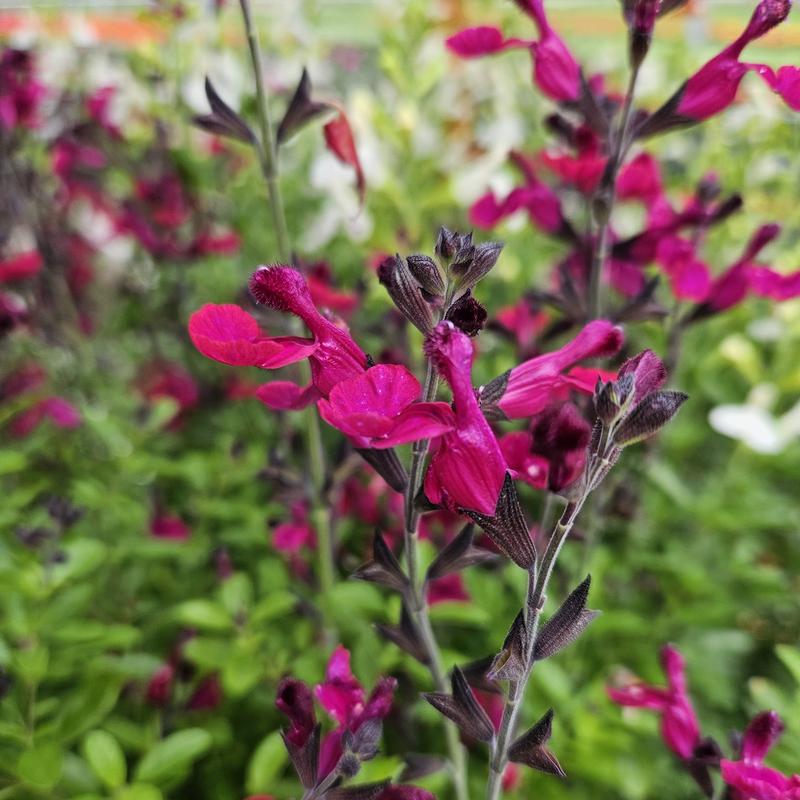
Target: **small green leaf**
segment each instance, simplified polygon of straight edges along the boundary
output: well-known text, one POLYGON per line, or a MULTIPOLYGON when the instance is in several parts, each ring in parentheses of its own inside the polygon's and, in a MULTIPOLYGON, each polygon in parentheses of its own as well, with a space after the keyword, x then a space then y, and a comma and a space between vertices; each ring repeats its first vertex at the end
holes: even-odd
POLYGON ((280 733, 276 731, 268 735, 263 739, 254 752, 247 767, 246 788, 248 793, 252 794, 260 792, 266 792, 272 788, 275 780, 284 767, 287 761, 286 751, 280 733))
POLYGON ((200 599, 186 601, 176 608, 176 616, 181 623, 207 630, 229 630, 232 626, 232 621, 229 615, 223 607, 211 601, 200 599))
POLYGON ((136 780, 161 786, 188 770, 192 763, 208 751, 212 743, 212 736, 206 731, 199 728, 192 728, 176 732, 159 742, 142 758, 135 772, 136 780))
POLYGON ((92 770, 105 786, 112 789, 117 788, 124 784, 127 771, 124 753, 115 738, 107 732, 102 730, 96 730, 89 733, 84 740, 83 753, 92 770))
POLYGON ((39 745, 22 753, 17 764, 17 773, 21 779, 32 786, 43 789, 49 789, 56 785, 61 776, 63 761, 63 753, 60 747, 53 743, 39 745))
POLYGON ((151 784, 143 783, 136 783, 119 790, 115 795, 115 800, 163 800, 163 795, 159 788, 151 784))

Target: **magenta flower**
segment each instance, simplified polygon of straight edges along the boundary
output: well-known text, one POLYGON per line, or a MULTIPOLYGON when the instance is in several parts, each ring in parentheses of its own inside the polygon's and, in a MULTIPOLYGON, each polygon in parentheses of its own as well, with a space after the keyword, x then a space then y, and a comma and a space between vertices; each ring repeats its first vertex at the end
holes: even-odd
POLYGON ((490 191, 474 202, 469 211, 470 222, 477 227, 484 229, 491 228, 507 217, 523 209, 527 212, 531 222, 546 233, 557 234, 565 228, 565 221, 558 195, 537 176, 531 159, 519 153, 511 152, 510 159, 521 171, 525 181, 524 185, 513 189, 505 198, 499 199, 490 191))
POLYGON ((313 384, 323 396, 327 396, 335 385, 341 381, 360 375, 366 369, 367 358, 346 330, 342 329, 321 314, 314 305, 308 286, 300 273, 288 266, 259 267, 250 279, 250 290, 259 303, 274 309, 290 313, 300 318, 312 333, 317 348, 309 355, 313 384))
POLYGON ((558 102, 570 102, 579 99, 581 90, 580 67, 563 41, 555 32, 548 22, 544 9, 543 0, 517 0, 517 4, 523 12, 532 18, 538 30, 540 40, 534 41, 512 38, 506 39, 500 30, 494 27, 482 26, 466 29, 450 37, 445 44, 451 51, 463 58, 472 58, 495 54, 510 49, 525 48, 529 50, 533 63, 533 79, 543 94, 558 102))
POLYGON ((329 424, 347 434, 358 448, 384 448, 441 435, 455 427, 455 418, 448 404, 441 402, 418 402, 421 392, 420 383, 406 367, 399 365, 376 365, 360 375, 340 382, 331 389, 328 399, 321 399, 318 404, 320 414, 329 424))
POLYGON ((583 471, 591 431, 591 427, 574 404, 568 402, 550 407, 534 418, 529 431, 508 433, 500 439, 500 446, 514 477, 526 482, 533 487, 558 493, 578 479, 583 471))
POLYGON ((632 407, 637 406, 645 397, 661 388, 666 380, 667 376, 666 369, 660 358, 652 351, 648 349, 627 360, 620 368, 618 372, 618 380, 627 375, 632 375, 634 395, 632 401, 632 407))
POLYGON ((430 581, 427 585, 426 597, 428 605, 431 606, 444 602, 469 602, 471 597, 463 581, 463 576, 459 573, 450 573, 452 574, 430 581))
POLYGON ((661 715, 661 729, 662 737, 669 748, 682 759, 690 759, 700 739, 699 725, 687 691, 684 659, 676 649, 668 645, 662 649, 661 658, 663 668, 667 678, 667 688, 653 687, 640 682, 632 683, 622 688, 609 688, 608 692, 611 699, 619 705, 656 711, 661 715))
POLYGON ((694 243, 676 236, 666 236, 658 246, 656 256, 659 264, 670 279, 671 288, 674 295, 677 299, 701 302, 706 299, 711 289, 712 281, 710 271, 707 265, 697 257, 694 243))
POLYGON ((187 708, 191 710, 210 710, 216 708, 222 702, 222 690, 217 676, 212 674, 201 681, 195 689, 187 702, 187 708))
POLYGON ((159 513, 151 520, 150 529, 151 535, 156 538, 180 541, 188 539, 191 535, 191 531, 188 525, 179 516, 163 513, 159 513))
MULTIPOLYGON (((738 38, 689 78, 679 94, 680 98, 676 110, 677 114, 695 121, 701 121, 722 111, 733 103, 741 80, 749 70, 762 74, 769 85, 772 71, 763 65, 743 63, 739 59, 744 48, 753 41, 763 36, 771 29, 785 20, 791 8, 791 0, 760 0, 746 28, 738 38)), ((785 86, 792 82, 786 72, 780 87, 792 98, 795 92, 785 86)), ((777 87, 779 82, 776 76, 774 81, 777 87)))
POLYGON ((32 277, 39 273, 43 265, 43 260, 38 250, 35 249, 16 254, 0 260, 0 283, 14 282, 27 279, 32 277))
POLYGON ((800 800, 800 775, 787 776, 780 772, 764 765, 763 761, 768 752, 780 736, 784 728, 782 720, 775 711, 767 711, 759 714, 751 720, 743 736, 740 759, 735 761, 723 759, 720 764, 723 781, 742 796, 752 800, 800 800))
POLYGON ((278 550, 290 556, 295 556, 304 548, 313 549, 316 545, 316 534, 309 520, 307 507, 302 503, 294 503, 291 508, 291 519, 276 526, 272 535, 272 544, 278 550))
MULTIPOLYGON (((498 393, 502 387, 502 396, 493 402, 507 419, 531 416, 544 410, 553 400, 562 398, 566 390, 570 388, 591 392, 594 387, 588 388, 590 382, 585 373, 580 373, 580 380, 571 380, 569 375, 563 374, 568 368, 582 360, 612 355, 620 349, 623 341, 622 330, 606 320, 595 320, 586 325, 575 338, 557 351, 536 357, 522 363, 492 383, 505 384, 496 386, 498 393)), ((483 394, 487 394, 492 384, 482 389, 483 394)))
POLYGON ((238 306, 230 304, 219 305, 207 304, 192 314, 189 323, 189 334, 194 345, 204 356, 232 366, 255 366, 264 369, 273 369, 294 363, 308 357, 318 349, 316 341, 295 337, 265 337, 255 319, 238 306))
POLYGON ((800 111, 800 67, 792 66, 782 66, 775 72, 768 68, 763 68, 759 73, 769 85, 786 103, 793 111, 800 111))
POLYGON ((179 428, 186 414, 199 403, 200 395, 198 385, 189 372, 176 362, 164 361, 151 363, 144 370, 137 383, 139 390, 148 401, 153 402, 162 398, 167 398, 174 401, 177 407, 174 415, 165 425, 171 429, 179 428))
POLYGON ((494 315, 496 322, 515 337, 517 345, 521 348, 526 348, 531 345, 540 331, 547 325, 548 319, 547 314, 541 311, 533 311, 529 302, 523 299, 511 305, 500 309, 494 315))
POLYGON ((324 709, 338 724, 337 729, 325 736, 322 742, 320 756, 320 775, 325 776, 335 767, 342 753, 342 738, 345 732, 356 733, 361 725, 370 720, 382 720, 389 714, 397 681, 391 677, 380 679, 368 697, 362 686, 353 675, 350 666, 350 652, 340 644, 333 652, 328 663, 325 681, 315 687, 314 693, 324 709))
POLYGON ((9 131, 18 126, 31 129, 38 127, 39 123, 38 113, 41 102, 47 93, 45 86, 36 79, 33 57, 28 51, 10 48, 6 48, 0 57, 0 125, 9 131))
POLYGON ((444 504, 453 509, 466 508, 490 515, 494 514, 507 467, 494 434, 481 411, 471 384, 471 369, 474 349, 469 338, 448 321, 443 321, 433 330, 425 341, 425 352, 450 386, 453 394, 456 428, 439 438, 424 483, 425 493, 432 502, 444 504))
POLYGON ((150 679, 147 686, 145 696, 148 703, 158 707, 163 707, 168 704, 170 697, 175 674, 175 667, 170 663, 166 663, 159 667, 150 679))
POLYGON ((79 427, 82 423, 82 414, 71 403, 62 397, 52 396, 39 401, 13 418, 10 424, 10 431, 15 437, 22 438, 28 436, 43 422, 48 420, 58 427, 64 429, 73 429, 79 427))

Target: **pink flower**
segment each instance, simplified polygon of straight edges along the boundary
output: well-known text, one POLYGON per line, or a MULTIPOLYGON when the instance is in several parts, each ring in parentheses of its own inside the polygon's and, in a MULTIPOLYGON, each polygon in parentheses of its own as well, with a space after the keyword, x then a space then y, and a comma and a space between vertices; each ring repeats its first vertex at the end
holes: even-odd
POLYGON ((453 573, 430 582, 427 586, 427 593, 426 597, 429 607, 444 602, 469 602, 471 597, 464 584, 463 577, 460 573, 453 573))
POLYGON ((69 401, 57 396, 52 396, 39 401, 13 418, 10 424, 10 431, 15 437, 22 438, 28 436, 44 421, 48 420, 58 427, 64 429, 73 429, 79 427, 82 423, 82 417, 80 413, 69 401))
POLYGON ((148 683, 146 691, 146 701, 152 705, 160 707, 166 706, 169 700, 175 675, 175 669, 173 665, 169 663, 165 663, 157 669, 148 683))
POLYGON ((608 692, 611 699, 619 705, 653 710, 661 714, 661 732, 666 745, 682 759, 690 759, 700 738, 699 724, 687 693, 684 659, 676 649, 668 645, 662 649, 661 658, 663 668, 667 678, 667 688, 654 687, 638 682, 622 688, 609 688, 608 692))
POLYGON ((445 402, 417 402, 421 393, 420 383, 406 367, 398 365, 376 365, 358 376, 337 383, 331 390, 328 399, 321 399, 318 404, 320 414, 325 421, 348 435, 358 447, 384 448, 438 436, 452 429, 455 423, 452 411, 445 402))
MULTIPOLYGON (((701 121, 722 111, 733 103, 741 80, 749 70, 765 75, 765 80, 770 83, 772 71, 762 65, 740 62, 739 57, 746 46, 785 20, 790 10, 791 0, 761 0, 742 34, 732 43, 690 77, 679 93, 680 98, 676 110, 677 114, 697 121, 701 121)), ((787 90, 782 82, 781 87, 791 97, 793 93, 787 90)))
POLYGON ((591 433, 591 427, 572 402, 550 407, 533 419, 530 431, 509 433, 500 439, 500 446, 514 477, 526 482, 535 488, 546 488, 552 492, 559 492, 574 482, 582 473, 585 462, 586 450, 591 433))
POLYGON ((768 84, 787 104, 793 111, 800 111, 800 67, 792 66, 782 66, 775 72, 768 68, 763 68, 760 74, 768 84))
POLYGON ((150 529, 151 535, 156 538, 182 541, 186 540, 190 537, 191 533, 189 526, 179 516, 161 513, 156 516, 151 520, 150 529))
POLYGON ((180 426, 186 413, 196 406, 199 401, 199 389, 193 377, 178 363, 165 361, 154 363, 148 366, 139 380, 138 387, 145 398, 151 402, 164 398, 172 399, 177 407, 174 416, 166 423, 167 427, 174 429, 180 426))
POLYGON ((17 126, 32 129, 39 126, 38 110, 41 102, 47 93, 45 86, 36 79, 33 57, 28 51, 6 48, 0 57, 0 125, 9 131, 17 126))
POLYGON ((531 160, 519 153, 511 152, 510 160, 523 172, 525 184, 512 190, 504 199, 498 199, 491 191, 474 202, 469 211, 470 222, 477 227, 485 229, 491 228, 504 219, 522 209, 526 210, 532 223, 547 233, 557 234, 566 226, 559 197, 552 189, 538 179, 531 160))
POLYGON ((496 321, 504 328, 513 334, 519 347, 524 348, 530 346, 538 334, 546 325, 548 321, 547 313, 540 311, 534 312, 529 302, 524 299, 512 305, 499 309, 495 314, 496 321))
POLYGON ((0 261, 0 283, 14 282, 32 277, 39 273, 43 264, 43 260, 38 250, 34 249, 8 257, 0 261))
POLYGON ((780 736, 784 728, 782 720, 775 711, 767 711, 759 714, 751 720, 743 736, 740 760, 735 761, 723 759, 720 763, 723 781, 743 796, 753 800, 800 800, 800 775, 786 776, 782 773, 764 765, 763 761, 768 752, 780 736))
POLYGON ((117 88, 111 85, 100 87, 86 98, 86 108, 90 118, 96 122, 107 132, 115 138, 121 138, 121 132, 116 123, 112 120, 111 113, 111 105, 117 92, 117 88))
POLYGON ((504 392, 496 404, 507 418, 511 419, 534 415, 545 409, 553 400, 563 397, 565 390, 571 387, 583 390, 588 382, 583 374, 579 382, 571 381, 568 375, 563 374, 569 367, 579 361, 611 355, 617 352, 622 345, 623 337, 622 330, 606 320, 595 320, 586 325, 573 340, 555 352, 535 357, 515 367, 499 380, 505 381, 504 392))
POLYGON ((677 299, 701 302, 706 298, 711 288, 711 277, 709 267, 696 256, 694 243, 676 236, 670 236, 664 238, 658 246, 657 251, 657 260, 670 279, 672 291, 677 299))
POLYGON ((286 739, 296 747, 301 748, 306 744, 316 725, 316 717, 313 704, 313 696, 309 687, 301 681, 290 677, 282 680, 279 684, 276 699, 276 707, 288 717, 290 724, 289 728, 285 733, 286 739))
POLYGON ((294 503, 291 509, 291 520, 274 527, 272 538, 273 546, 279 551, 291 556, 295 555, 304 548, 313 549, 316 545, 316 534, 309 520, 307 507, 301 503, 294 503))
POLYGON ((210 710, 219 706, 222 700, 222 690, 217 675, 211 675, 202 680, 190 697, 187 703, 188 710, 210 710))
POLYGON ((381 678, 367 698, 362 686, 353 675, 350 668, 350 653, 340 644, 331 655, 326 672, 326 680, 315 687, 314 693, 324 709, 338 724, 338 728, 323 738, 320 756, 320 775, 325 776, 334 768, 342 753, 341 739, 345 732, 356 733, 362 724, 370 720, 382 720, 389 714, 397 681, 393 678, 381 678))
POLYGON ((495 54, 509 49, 528 48, 533 61, 533 79, 543 94, 558 102, 577 101, 581 90, 580 67, 565 44, 549 24, 544 11, 543 0, 517 0, 518 7, 533 19, 539 33, 539 41, 528 41, 515 38, 506 39, 500 30, 494 27, 482 26, 466 29, 450 37, 445 44, 451 51, 463 58, 472 58, 495 54))
POLYGON ((260 267, 251 277, 250 290, 258 302, 271 308, 290 313, 300 318, 311 331, 316 347, 309 357, 314 385, 323 396, 327 396, 333 387, 339 382, 359 375, 365 371, 367 360, 366 356, 347 332, 320 314, 314 305, 308 286, 300 273, 287 266, 260 267))
POLYGON ((448 321, 439 324, 426 339, 424 351, 450 386, 453 394, 456 427, 437 440, 434 453, 424 483, 425 493, 433 503, 442 503, 451 508, 463 507, 493 516, 506 471, 506 464, 494 434, 481 411, 471 384, 471 370, 473 351, 471 340, 448 321))
POLYGON ((232 366, 255 366, 265 369, 274 369, 306 358, 316 351, 318 346, 315 341, 296 337, 264 337, 255 318, 237 306, 229 304, 221 305, 207 304, 190 316, 189 333, 195 347, 205 356, 232 366))
POLYGON ((656 158, 649 153, 643 152, 630 161, 621 169, 616 183, 617 197, 621 200, 639 200, 648 208, 657 200, 663 196, 663 185, 659 163, 656 158))

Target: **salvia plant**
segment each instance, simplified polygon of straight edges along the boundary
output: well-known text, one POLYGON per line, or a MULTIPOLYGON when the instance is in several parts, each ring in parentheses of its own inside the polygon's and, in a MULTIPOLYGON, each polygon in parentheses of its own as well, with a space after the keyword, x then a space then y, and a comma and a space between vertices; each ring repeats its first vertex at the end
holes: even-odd
MULTIPOLYGON (((739 36, 650 110, 638 106, 637 89, 659 18, 683 5, 683 0, 622 0, 627 31, 628 81, 621 94, 605 76, 587 72, 549 22, 543 0, 514 0, 536 37, 516 39, 487 24, 456 32, 442 45, 464 60, 527 49, 535 87, 552 106, 543 123, 554 144, 539 153, 509 152, 521 184, 503 196, 488 191, 469 208, 470 225, 485 232, 520 211, 563 250, 546 286, 529 286, 516 304, 498 311, 491 298, 492 272, 503 257, 503 243, 432 223, 428 252, 407 252, 407 239, 376 260, 374 277, 393 307, 379 336, 358 318, 356 299, 336 284, 335 269, 306 261, 302 239, 291 240, 281 188, 280 162, 289 142, 320 125, 326 148, 349 169, 361 204, 368 189, 349 120, 337 101, 319 96, 306 69, 276 118, 249 1, 239 0, 256 99, 252 121, 207 78, 207 110, 191 120, 224 147, 235 141, 230 163, 248 151, 261 174, 276 249, 251 274, 235 303, 209 303, 195 310, 188 322, 189 340, 203 356, 231 367, 283 371, 257 386, 231 382, 228 396, 254 395, 281 425, 287 414, 303 414, 299 475, 274 456, 262 473, 286 511, 271 537, 296 582, 297 609, 313 620, 328 664, 313 686, 285 671, 278 682, 274 706, 287 719, 280 736, 302 800, 436 800, 421 784, 438 773, 448 797, 496 799, 520 785, 523 769, 543 773, 535 792, 568 775, 557 706, 541 701, 536 667, 576 642, 600 613, 590 600, 592 579, 585 569, 570 575, 558 559, 579 523, 602 529, 605 508, 596 495, 619 485, 635 445, 644 460, 658 457, 656 438, 688 398, 666 383, 679 365, 684 332, 754 296, 779 302, 800 296, 800 272, 784 274, 759 261, 762 252, 781 232, 777 223, 757 228, 735 262, 714 269, 703 254, 707 234, 742 209, 745 200, 709 172, 679 206, 668 194, 651 141, 703 123, 732 105, 744 78, 752 71, 793 111, 800 110, 800 68, 744 62, 744 49, 788 18, 791 0, 760 0, 739 36), (385 674, 369 689, 358 677, 331 608, 337 582, 347 578, 377 585, 396 617, 377 625, 376 634, 404 654, 414 686, 385 674), (490 652, 475 649, 468 660, 453 663, 431 609, 444 599, 470 600, 462 578, 466 570, 485 570, 520 590, 490 652), (381 781, 370 772, 402 694, 442 725, 438 748, 421 753, 406 726, 393 737, 403 739, 403 767, 381 781), (371 540, 358 542, 360 565, 345 558, 336 521, 349 515, 372 528, 371 540), (485 331, 490 318, 515 344, 512 367, 496 375, 485 331), (635 323, 663 323, 664 353, 636 347, 635 323), (624 202, 643 207, 645 223, 635 234, 618 234, 615 213, 624 202), (433 556, 422 540, 437 541, 433 556)), ((133 164, 125 136, 110 112, 114 90, 59 97, 59 128, 43 125, 45 93, 29 53, 8 49, 0 59, 0 182, 5 205, 0 231, 0 335, 31 328, 50 340, 79 339, 94 327, 93 269, 100 247, 70 227, 81 212, 105 222, 107 238, 128 237, 158 265, 183 265, 207 254, 229 255, 239 247, 238 236, 214 224, 212 215, 174 160, 166 130, 155 121, 133 164), (137 176, 120 189, 113 168, 137 176)), ((608 683, 612 703, 659 714, 663 741, 703 797, 733 800, 800 800, 800 777, 769 767, 764 760, 784 729, 777 711, 762 711, 724 745, 703 732, 690 698, 681 654, 669 644, 661 652, 667 686, 652 686, 622 673, 608 683)), ((173 713, 209 711, 220 704, 223 690, 217 673, 195 675, 190 655, 208 644, 186 629, 144 684, 142 704, 158 709, 168 731, 173 713)), ((0 396, 12 409, 9 431, 21 438, 47 419, 63 429, 81 426, 81 413, 67 400, 49 392, 43 368, 28 363, 1 382, 0 396)), ((163 431, 180 429, 201 391, 180 364, 154 357, 137 376, 137 391, 151 403, 167 396, 176 406, 163 431)), ((62 497, 46 504, 47 525, 19 528, 16 537, 58 581, 62 538, 80 522, 82 510, 62 497)), ((258 624, 226 550, 213 552, 214 575, 227 602, 217 627, 251 633, 258 624)), ((156 781, 171 754, 183 773, 212 743, 206 731, 186 729, 168 734, 160 755, 144 755, 135 772, 156 781)), ((113 735, 96 729, 83 742, 87 759, 114 793, 126 787, 127 763, 113 735)), ((149 531, 155 539, 183 541, 191 534, 185 521, 155 502, 149 531)), ((37 683, 31 681, 26 736, 34 740, 37 683)), ((217 608, 199 601, 191 620, 217 608)), ((80 713, 88 717, 108 702, 102 698, 80 713)))

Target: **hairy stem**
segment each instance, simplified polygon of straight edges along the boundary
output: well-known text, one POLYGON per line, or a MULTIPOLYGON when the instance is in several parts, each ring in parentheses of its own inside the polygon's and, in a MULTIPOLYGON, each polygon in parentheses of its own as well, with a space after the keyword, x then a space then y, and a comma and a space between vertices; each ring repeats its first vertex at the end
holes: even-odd
POLYGON ((638 67, 632 68, 621 115, 608 165, 600 192, 602 196, 595 197, 592 215, 597 225, 596 240, 592 255, 589 284, 587 311, 589 320, 596 319, 602 315, 602 272, 608 253, 610 220, 616 197, 616 180, 620 167, 631 144, 628 140, 632 106, 637 78, 639 73, 638 67))
MULTIPOLYGON (((262 72, 262 59, 256 30, 253 21, 249 0, 239 0, 254 74, 260 134, 256 141, 255 146, 261 169, 267 187, 268 201, 275 233, 279 258, 284 264, 292 264, 292 257, 282 196, 279 183, 277 149, 262 72)), ((312 404, 305 413, 307 458, 310 478, 309 497, 311 508, 311 516, 318 538, 318 576, 320 584, 322 614, 329 629, 330 606, 328 598, 335 579, 333 522, 330 508, 325 497, 326 475, 326 461, 319 421, 316 410, 312 404)), ((310 380, 310 372, 304 361, 301 368, 303 382, 310 380)))
MULTIPOLYGON (((424 645, 428 660, 428 666, 437 692, 448 692, 447 680, 438 644, 429 618, 423 583, 419 576, 417 549, 419 534, 419 513, 415 507, 415 500, 422 484, 425 462, 429 447, 429 440, 414 442, 405 501, 404 550, 409 580, 409 610, 417 632, 424 645)), ((458 729, 452 722, 442 717, 447 743, 454 789, 457 800, 469 800, 465 751, 460 741, 458 729)), ((429 402, 435 398, 438 385, 438 376, 431 362, 427 359, 427 365, 423 400, 429 402)))

